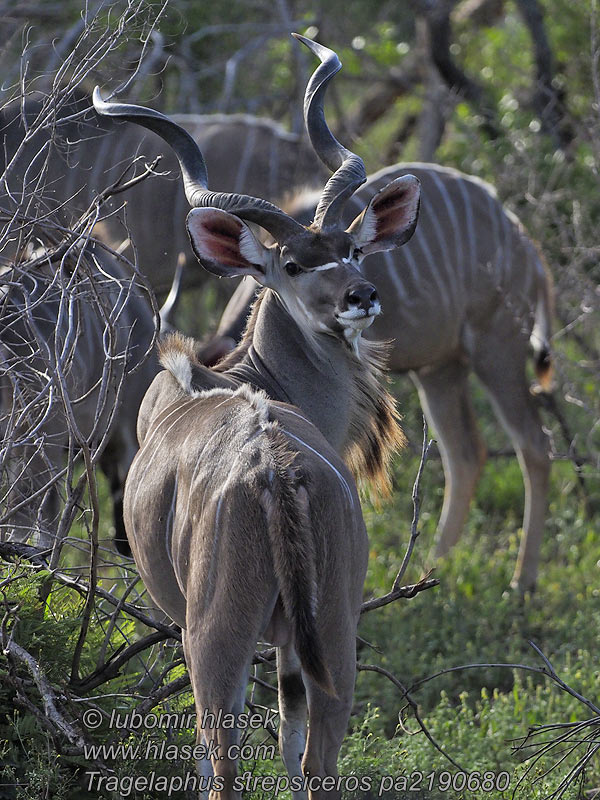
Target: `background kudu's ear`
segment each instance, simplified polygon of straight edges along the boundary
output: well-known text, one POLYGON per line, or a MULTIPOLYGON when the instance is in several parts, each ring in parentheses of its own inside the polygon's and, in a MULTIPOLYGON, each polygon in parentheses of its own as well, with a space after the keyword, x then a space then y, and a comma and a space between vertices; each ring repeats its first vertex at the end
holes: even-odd
POLYGON ((215 208, 197 208, 190 211, 187 218, 186 225, 194 252, 204 268, 220 277, 232 277, 250 275, 263 284, 267 260, 267 249, 256 239, 248 226, 232 214, 215 208))
POLYGON ((374 252, 393 249, 403 244, 411 238, 416 227, 419 212, 420 196, 420 182, 414 175, 407 175, 396 179, 385 186, 374 196, 361 214, 353 222, 347 230, 353 237, 357 247, 366 255, 374 252))

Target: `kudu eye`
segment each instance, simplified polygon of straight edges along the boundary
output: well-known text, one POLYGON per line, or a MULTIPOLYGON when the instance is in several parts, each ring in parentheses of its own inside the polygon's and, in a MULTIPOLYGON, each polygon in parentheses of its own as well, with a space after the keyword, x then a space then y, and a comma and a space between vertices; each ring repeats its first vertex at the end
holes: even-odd
POLYGON ((292 261, 288 261, 284 266, 285 270, 290 277, 294 277, 300 274, 303 270, 299 265, 292 261))

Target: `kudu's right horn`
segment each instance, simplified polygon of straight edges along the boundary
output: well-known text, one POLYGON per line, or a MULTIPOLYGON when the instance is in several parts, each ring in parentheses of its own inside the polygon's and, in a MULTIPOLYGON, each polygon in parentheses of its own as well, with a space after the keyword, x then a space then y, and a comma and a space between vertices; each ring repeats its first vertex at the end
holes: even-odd
POLYGON ((306 88, 304 100, 304 114, 307 131, 313 147, 320 160, 334 173, 328 181, 323 191, 315 213, 314 225, 322 230, 331 230, 341 225, 341 214, 346 203, 351 196, 367 179, 364 161, 339 143, 330 130, 325 120, 323 106, 324 98, 329 81, 343 67, 335 51, 293 32, 294 37, 304 44, 321 60, 321 64, 313 74, 306 88))

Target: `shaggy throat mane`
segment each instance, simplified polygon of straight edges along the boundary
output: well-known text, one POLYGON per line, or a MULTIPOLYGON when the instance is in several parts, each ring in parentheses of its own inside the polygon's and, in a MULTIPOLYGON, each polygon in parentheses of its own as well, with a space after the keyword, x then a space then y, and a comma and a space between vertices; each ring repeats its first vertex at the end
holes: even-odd
POLYGON ((384 385, 385 378, 384 371, 390 342, 370 342, 360 338, 360 356, 351 355, 354 378, 350 401, 351 410, 349 436, 342 456, 362 490, 367 492, 375 502, 391 496, 392 483, 390 470, 393 454, 406 445, 406 439, 400 427, 396 402, 384 385))

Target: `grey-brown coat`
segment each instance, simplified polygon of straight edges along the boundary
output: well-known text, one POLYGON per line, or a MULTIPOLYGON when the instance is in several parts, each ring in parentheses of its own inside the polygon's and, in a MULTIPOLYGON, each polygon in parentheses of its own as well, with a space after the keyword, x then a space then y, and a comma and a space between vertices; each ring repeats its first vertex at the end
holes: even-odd
MULTIPOLYGON (((304 760, 304 775, 317 778, 336 774, 336 761, 351 706, 355 671, 355 639, 369 546, 355 486, 345 465, 315 427, 290 406, 273 402, 248 387, 199 391, 186 387, 186 361, 191 354, 176 337, 163 344, 161 361, 170 371, 160 373, 147 394, 139 415, 140 449, 128 476, 125 498, 126 524, 137 567, 153 599, 184 629, 184 644, 198 713, 240 714, 251 662, 258 639, 278 646, 278 678, 280 690, 281 752, 291 777, 302 778, 300 758, 305 749, 303 730, 304 699, 297 683, 299 666, 305 683, 310 727, 304 760)), ((202 731, 205 744, 215 741, 223 758, 214 762, 214 781, 221 776, 227 789, 218 797, 238 797, 232 790, 236 764, 227 749, 239 742, 239 731, 221 729, 202 731)))

